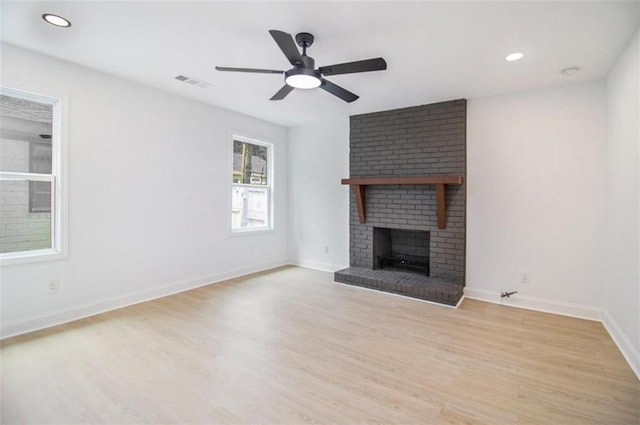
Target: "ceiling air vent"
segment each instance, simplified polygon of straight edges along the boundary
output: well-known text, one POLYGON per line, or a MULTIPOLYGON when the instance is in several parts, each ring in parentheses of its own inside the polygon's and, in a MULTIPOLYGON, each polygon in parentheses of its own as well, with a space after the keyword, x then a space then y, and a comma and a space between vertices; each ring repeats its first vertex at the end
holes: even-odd
POLYGON ((207 88, 211 86, 212 86, 212 84, 198 79, 182 75, 177 75, 179 76, 174 77, 175 79, 188 84, 198 87, 203 88, 207 88))

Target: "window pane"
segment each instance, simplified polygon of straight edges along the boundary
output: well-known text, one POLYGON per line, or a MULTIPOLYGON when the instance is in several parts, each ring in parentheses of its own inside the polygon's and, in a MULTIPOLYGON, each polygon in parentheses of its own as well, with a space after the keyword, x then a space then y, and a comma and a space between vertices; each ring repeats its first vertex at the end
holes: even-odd
POLYGON ((51 212, 51 182, 29 181, 29 213, 51 212))
POLYGON ((52 112, 54 107, 50 104, 46 104, 4 95, 0 95, 0 171, 15 172, 32 172, 50 174, 52 170, 52 151, 51 147, 52 127, 52 112))
POLYGON ((268 148, 265 146, 234 140, 233 167, 233 182, 244 184, 267 185, 267 163, 267 154, 268 148))
POLYGON ((52 247, 51 235, 52 221, 50 212, 30 212, 30 187, 37 186, 38 191, 48 193, 48 199, 39 199, 40 205, 51 211, 51 182, 39 182, 24 180, 0 180, 0 220, 0 253, 4 253, 42 249, 48 249, 52 247))
POLYGON ((240 187, 234 185, 232 196, 232 228, 237 229, 257 227, 268 227, 268 193, 266 188, 240 187))

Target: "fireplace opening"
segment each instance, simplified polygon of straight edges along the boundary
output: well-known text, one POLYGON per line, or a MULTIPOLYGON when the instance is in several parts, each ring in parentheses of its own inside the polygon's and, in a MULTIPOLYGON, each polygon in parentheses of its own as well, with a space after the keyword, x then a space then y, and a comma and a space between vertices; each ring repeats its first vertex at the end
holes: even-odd
POLYGON ((426 231, 409 230, 373 227, 373 249, 374 269, 384 269, 406 271, 417 273, 428 276, 430 275, 429 265, 430 251, 430 233, 426 231))

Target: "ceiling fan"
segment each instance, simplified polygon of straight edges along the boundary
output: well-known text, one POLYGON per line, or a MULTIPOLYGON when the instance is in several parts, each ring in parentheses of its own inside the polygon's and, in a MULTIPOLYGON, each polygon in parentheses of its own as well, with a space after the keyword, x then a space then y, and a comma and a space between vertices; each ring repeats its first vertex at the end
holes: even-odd
POLYGON ((320 67, 315 70, 315 60, 307 55, 306 50, 314 43, 314 37, 311 33, 302 32, 297 34, 294 41, 293 37, 288 33, 276 30, 270 30, 269 32, 293 67, 287 71, 266 69, 222 67, 216 66, 215 70, 222 71, 275 74, 285 74, 285 85, 269 100, 283 100, 294 88, 307 89, 319 87, 349 103, 357 100, 359 96, 325 79, 324 76, 384 70, 388 67, 383 57, 320 67), (296 43, 302 48, 302 55, 298 49, 296 43))

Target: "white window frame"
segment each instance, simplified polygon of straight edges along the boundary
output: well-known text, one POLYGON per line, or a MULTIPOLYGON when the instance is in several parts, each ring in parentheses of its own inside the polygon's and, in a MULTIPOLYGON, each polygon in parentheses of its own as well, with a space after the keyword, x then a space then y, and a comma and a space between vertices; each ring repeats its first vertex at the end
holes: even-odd
POLYGON ((52 210, 51 215, 51 248, 5 253, 0 253, 0 266, 61 259, 67 257, 67 237, 66 202, 66 177, 67 151, 65 142, 67 138, 66 130, 67 126, 66 120, 68 116, 66 108, 67 102, 65 96, 54 96, 36 93, 19 89, 0 86, 0 94, 44 104, 52 105, 52 165, 51 174, 24 172, 6 172, 0 171, 0 179, 10 181, 42 181, 51 183, 52 210))
POLYGON ((274 174, 274 144, 262 140, 233 133, 231 136, 230 149, 229 185, 230 190, 228 196, 229 206, 228 210, 229 218, 229 227, 231 235, 246 235, 266 232, 270 232, 274 230, 274 174), (235 140, 243 142, 267 147, 267 185, 244 184, 234 183, 233 180, 234 143, 235 140), (266 189, 267 197, 267 225, 258 227, 233 228, 233 221, 232 198, 235 187, 240 187, 266 189))

